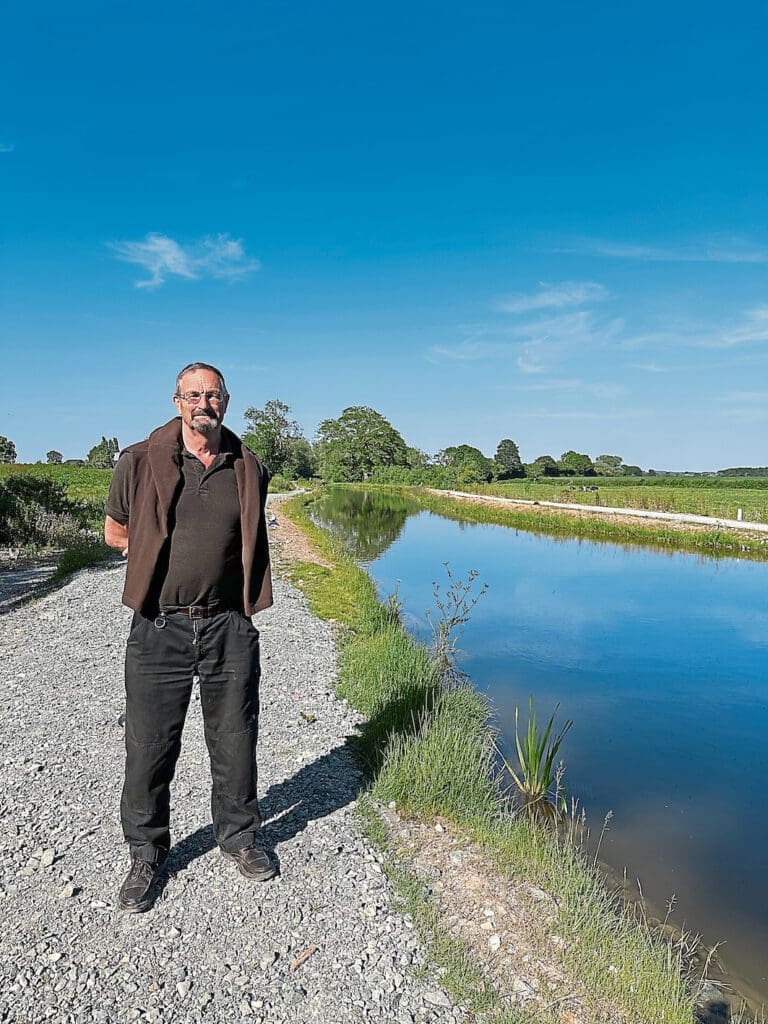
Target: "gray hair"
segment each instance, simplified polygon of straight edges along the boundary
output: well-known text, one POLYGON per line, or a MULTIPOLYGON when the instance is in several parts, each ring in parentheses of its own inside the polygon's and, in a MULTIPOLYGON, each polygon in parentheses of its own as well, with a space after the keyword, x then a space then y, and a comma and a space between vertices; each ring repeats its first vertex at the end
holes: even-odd
POLYGON ((224 397, 229 397, 224 377, 221 371, 213 365, 203 362, 194 362, 184 367, 178 374, 176 380, 176 394, 179 394, 180 383, 183 376, 188 373, 195 370, 207 370, 217 375, 219 379, 222 393, 224 397))

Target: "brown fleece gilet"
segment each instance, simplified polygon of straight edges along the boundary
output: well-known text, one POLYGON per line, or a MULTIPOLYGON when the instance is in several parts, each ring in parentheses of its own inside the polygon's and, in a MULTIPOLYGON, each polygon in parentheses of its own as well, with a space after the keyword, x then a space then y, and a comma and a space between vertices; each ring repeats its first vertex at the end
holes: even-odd
MULTIPOLYGON (((181 419, 177 417, 150 433, 149 438, 126 449, 132 459, 130 514, 128 525, 129 553, 122 601, 127 606, 146 615, 154 615, 158 609, 150 606, 153 578, 159 558, 169 535, 169 514, 178 496, 182 482, 181 468, 182 450, 181 419)), ((272 586, 267 533, 264 512, 268 483, 268 474, 256 456, 246 448, 235 434, 222 427, 235 453, 234 467, 241 509, 242 552, 244 582, 243 603, 245 614, 249 616, 272 605, 272 586)))

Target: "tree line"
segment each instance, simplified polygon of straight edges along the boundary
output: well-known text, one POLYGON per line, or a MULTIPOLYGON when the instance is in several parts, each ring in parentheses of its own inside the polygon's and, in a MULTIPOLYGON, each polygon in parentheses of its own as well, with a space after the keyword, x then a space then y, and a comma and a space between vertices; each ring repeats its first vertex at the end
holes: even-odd
POLYGON ((337 417, 320 422, 314 444, 307 440, 300 426, 291 416, 291 407, 278 400, 271 400, 262 408, 251 407, 245 411, 246 428, 242 439, 264 462, 272 473, 291 479, 318 475, 329 482, 351 482, 410 483, 437 486, 461 486, 497 480, 551 476, 637 476, 643 473, 641 467, 625 465, 619 455, 600 455, 594 461, 587 455, 571 450, 564 452, 558 460, 549 455, 540 456, 530 463, 523 463, 516 443, 510 438, 500 439, 493 457, 488 457, 477 448, 466 444, 448 447, 432 455, 408 445, 399 432, 382 414, 367 406, 350 406, 337 417))
MULTIPOLYGON (((90 449, 85 458, 64 460, 62 453, 58 450, 52 449, 46 453, 46 465, 60 465, 65 463, 71 465, 81 465, 93 468, 112 468, 116 456, 120 450, 118 439, 102 436, 101 440, 90 449)), ((6 437, 0 434, 0 463, 9 464, 17 463, 17 450, 14 442, 6 437)))
MULTIPOLYGON (((549 455, 538 456, 531 464, 522 462, 517 444, 510 438, 500 440, 493 458, 487 457, 478 448, 465 444, 450 446, 432 455, 407 445, 402 436, 382 414, 367 406, 347 407, 337 419, 325 419, 319 426, 315 443, 309 441, 286 403, 274 398, 261 407, 250 407, 245 412, 244 443, 260 457, 272 474, 291 480, 319 476, 330 482, 359 482, 418 483, 436 486, 464 486, 476 483, 528 477, 643 475, 639 467, 625 465, 618 455, 602 455, 592 461, 589 456, 572 450, 562 454, 558 461, 549 455)), ((68 459, 65 463, 97 468, 111 468, 120 449, 118 439, 102 436, 83 459, 68 459)), ((17 456, 14 442, 0 435, 0 463, 15 463, 17 456)), ((51 450, 46 453, 46 464, 57 465, 65 462, 61 451, 51 450)))
MULTIPOLYGON (((244 443, 260 457, 272 474, 291 480, 318 476, 330 482, 363 482, 422 484, 440 487, 459 487, 498 480, 551 477, 637 477, 645 475, 639 466, 625 464, 620 455, 603 454, 594 458, 571 449, 562 453, 559 459, 545 453, 524 464, 517 444, 510 438, 501 438, 492 457, 486 456, 480 449, 466 444, 447 447, 431 455, 407 444, 397 429, 381 414, 368 406, 346 407, 338 418, 321 421, 315 442, 309 441, 286 403, 274 398, 261 407, 249 407, 245 412, 244 443)), ((120 449, 117 438, 101 437, 83 459, 70 459, 65 462, 95 468, 111 468, 120 449)), ((14 442, 0 435, 0 463, 16 463, 17 454, 14 442)), ((718 476, 768 476, 768 467, 719 470, 718 476)), ((46 453, 47 464, 61 464, 65 461, 60 451, 52 450, 46 453)), ((647 475, 656 476, 652 468, 647 475)))

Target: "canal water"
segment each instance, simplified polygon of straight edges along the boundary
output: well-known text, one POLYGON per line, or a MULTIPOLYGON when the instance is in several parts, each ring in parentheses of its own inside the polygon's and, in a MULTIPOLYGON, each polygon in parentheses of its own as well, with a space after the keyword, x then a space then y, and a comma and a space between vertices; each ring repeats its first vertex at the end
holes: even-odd
POLYGON ((766 785, 768 781, 768 565, 534 534, 503 527, 454 521, 422 510, 404 498, 371 491, 333 489, 315 509, 316 518, 335 533, 375 579, 381 597, 397 589, 409 629, 428 638, 427 609, 435 610, 433 584, 448 585, 444 562, 458 578, 474 569, 488 586, 460 639, 461 667, 491 699, 506 750, 514 750, 514 709, 526 720, 530 694, 542 719, 559 704, 558 720, 574 719, 562 749, 567 789, 585 809, 593 835, 600 832, 606 813, 613 812, 599 855, 637 893, 638 882, 651 905, 662 910, 674 899, 673 922, 701 933, 709 946, 720 941, 719 958, 741 993, 768 1004, 768 905, 766 785))

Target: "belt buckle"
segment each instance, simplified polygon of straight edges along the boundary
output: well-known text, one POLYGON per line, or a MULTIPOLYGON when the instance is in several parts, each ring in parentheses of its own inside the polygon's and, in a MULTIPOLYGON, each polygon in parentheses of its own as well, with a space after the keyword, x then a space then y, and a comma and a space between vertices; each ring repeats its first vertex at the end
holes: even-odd
POLYGON ((187 609, 187 614, 190 619, 197 619, 204 618, 206 615, 207 609, 203 606, 190 605, 187 609))

